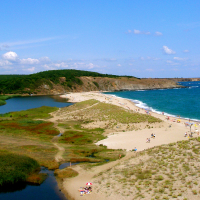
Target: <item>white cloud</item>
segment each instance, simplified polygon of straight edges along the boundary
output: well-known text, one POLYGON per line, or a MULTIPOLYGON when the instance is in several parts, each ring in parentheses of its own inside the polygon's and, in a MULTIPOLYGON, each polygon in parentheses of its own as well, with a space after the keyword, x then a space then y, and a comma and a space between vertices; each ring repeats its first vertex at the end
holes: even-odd
POLYGON ((39 60, 37 59, 28 58, 26 59, 21 59, 20 62, 21 64, 30 65, 35 64, 39 64, 39 60))
POLYGON ((144 34, 149 35, 152 34, 148 31, 149 32, 143 32, 139 30, 134 29, 133 33, 136 34, 144 34))
POLYGON ((134 34, 142 34, 142 32, 138 30, 135 30, 134 28, 134 34))
POLYGON ((112 61, 117 61, 117 59, 115 58, 107 58, 103 59, 103 61, 114 62, 112 61))
MULTIPOLYGON (((135 29, 132 31, 133 30, 129 30, 125 33, 132 34, 130 33, 139 34, 150 35, 152 34, 148 31, 142 31, 135 29)), ((161 36, 164 35, 160 32, 156 31, 155 34, 157 36, 161 36)))
POLYGON ((121 67, 121 64, 117 64, 118 67, 121 67))
POLYGON ((171 49, 170 50, 167 46, 163 46, 163 48, 161 49, 163 49, 165 53, 170 55, 171 54, 175 54, 176 52, 171 49))
POLYGON ((41 67, 43 67, 48 70, 55 70, 56 68, 48 65, 46 64, 41 67))
POLYGON ((174 57, 174 60, 183 61, 187 60, 187 58, 174 57))
POLYGON ((43 57, 38 60, 41 62, 46 62, 46 63, 51 61, 50 58, 46 56, 47 57, 43 57))
POLYGON ((2 55, 2 58, 6 60, 12 61, 16 61, 18 59, 18 55, 14 52, 10 51, 11 52, 8 52, 2 55))
POLYGON ((0 60, 0 66, 4 66, 11 65, 13 64, 7 60, 0 60))
POLYGON ((160 58, 156 58, 147 56, 146 58, 144 57, 140 57, 140 60, 151 60, 155 61, 160 60, 160 58))
POLYGON ((64 62, 62 62, 61 64, 60 62, 60 67, 63 68, 68 68, 68 64, 64 62))
POLYGON ((144 57, 140 57, 140 60, 145 60, 145 58, 144 57))
POLYGON ((174 65, 172 66, 176 65, 180 65, 180 63, 177 63, 170 60, 165 61, 170 65, 174 65))
POLYGON ((187 53, 189 52, 189 50, 185 50, 182 52, 187 53))
POLYGON ((158 36, 162 36, 163 34, 162 33, 157 31, 156 33, 155 31, 155 35, 158 36))
POLYGON ((56 37, 51 37, 43 38, 32 40, 28 40, 18 41, 12 42, 0 43, 0 46, 7 47, 13 46, 17 46, 31 44, 44 42, 52 40, 60 39, 63 37, 58 36, 56 37))
POLYGON ((92 63, 89 63, 88 65, 88 69, 91 69, 95 67, 96 66, 92 63))
POLYGON ((27 71, 33 73, 35 71, 35 67, 33 67, 31 68, 23 69, 23 71, 27 71))

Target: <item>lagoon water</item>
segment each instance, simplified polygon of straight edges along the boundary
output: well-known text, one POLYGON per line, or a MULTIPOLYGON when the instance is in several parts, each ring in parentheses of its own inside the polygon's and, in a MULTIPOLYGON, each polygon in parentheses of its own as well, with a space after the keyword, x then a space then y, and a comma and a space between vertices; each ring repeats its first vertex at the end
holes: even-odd
MULTIPOLYGON (((26 183, 19 184, 12 186, 7 187, 9 188, 0 188, 0 199, 5 200, 27 200, 25 199, 34 200, 40 200, 44 199, 55 200, 67 200, 63 193, 60 192, 58 188, 56 180, 54 176, 54 172, 49 170, 43 167, 41 172, 46 173, 48 173, 48 178, 40 185, 39 186, 26 184, 26 183)), ((56 102, 55 95, 53 99, 49 96, 27 96, 25 97, 15 97, 11 99, 6 100, 7 105, 0 106, 0 114, 6 113, 14 111, 19 111, 44 106, 59 107, 63 107, 68 106, 73 104, 62 100, 58 98, 56 102), (58 102, 61 101, 63 102, 58 102)))
POLYGON ((25 96, 23 97, 16 97, 6 100, 6 104, 2 106, 0 106, 0 114, 3 114, 9 112, 25 110, 33 108, 41 107, 42 106, 59 107, 59 108, 71 105, 73 104, 65 101, 67 100, 63 99, 60 99, 58 100, 60 101, 56 100, 54 95, 53 98, 50 96, 25 96), (61 100, 63 101, 61 102, 60 102, 61 100))
POLYGON ((151 90, 126 91, 114 92, 110 92, 104 93, 124 98, 129 99, 135 103, 138 107, 151 110, 158 113, 164 112, 169 115, 175 116, 179 115, 183 118, 187 118, 196 120, 200 120, 200 81, 195 81, 197 82, 180 82, 181 85, 186 86, 186 88, 165 89, 151 90))
POLYGON ((43 173, 47 173, 48 175, 47 179, 40 185, 38 185, 18 184, 13 186, 9 186, 9 188, 3 189, 3 191, 2 192, 0 188, 0 199, 5 200, 42 200, 46 199, 51 200, 67 200, 63 193, 60 192, 62 191, 59 191, 56 180, 54 176, 54 172, 43 167, 41 171, 43 173))

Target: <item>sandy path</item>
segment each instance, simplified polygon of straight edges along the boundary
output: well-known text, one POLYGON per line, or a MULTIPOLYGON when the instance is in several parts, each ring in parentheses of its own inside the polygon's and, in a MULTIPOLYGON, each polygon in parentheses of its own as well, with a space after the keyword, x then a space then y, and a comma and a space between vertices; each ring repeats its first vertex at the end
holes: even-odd
POLYGON ((72 166, 74 170, 76 170, 79 174, 78 176, 71 179, 65 179, 64 183, 63 184, 66 189, 67 187, 68 194, 69 196, 74 198, 76 200, 80 200, 78 199, 85 200, 85 199, 92 200, 98 200, 100 199, 96 192, 95 191, 95 184, 93 187, 93 191, 90 195, 80 196, 80 192, 78 192, 78 190, 80 187, 84 187, 87 182, 93 182, 92 180, 95 175, 98 175, 98 173, 105 171, 126 160, 131 158, 132 157, 137 153, 135 152, 128 152, 125 157, 124 157, 119 160, 115 160, 117 161, 110 162, 101 166, 94 167, 88 170, 89 171, 84 170, 81 166, 77 165, 72 166))
MULTIPOLYGON (((64 161, 64 160, 62 156, 65 151, 65 148, 61 147, 58 143, 55 142, 58 140, 59 136, 55 136, 52 140, 52 141, 54 145, 58 150, 58 152, 55 156, 56 163, 57 162, 59 162, 64 161)), ((55 113, 51 113, 51 114, 53 118, 52 118, 47 121, 50 121, 54 123, 54 127, 58 129, 60 133, 64 133, 65 129, 63 128, 58 126, 58 122, 56 121, 54 117, 55 115, 55 113)))
MULTIPOLYGON (((163 120, 159 127, 134 131, 113 133, 108 136, 109 137, 96 143, 105 145, 109 148, 118 149, 123 149, 127 150, 127 155, 120 160, 114 161, 99 167, 95 167, 89 170, 85 170, 79 166, 73 166, 74 169, 80 173, 77 177, 65 180, 63 186, 72 199, 78 200, 79 199, 91 199, 93 200, 102 198, 95 191, 95 184, 93 187, 93 191, 91 195, 80 196, 78 189, 82 186, 84 186, 86 182, 92 182, 92 177, 100 172, 102 172, 114 166, 122 161, 130 158, 136 152, 128 152, 136 147, 139 152, 145 149, 164 144, 175 142, 182 140, 188 140, 188 138, 184 136, 185 131, 189 133, 190 129, 189 127, 185 127, 184 123, 188 120, 181 119, 180 123, 173 122, 175 118, 174 117, 167 120, 165 115, 160 115, 156 113, 151 113, 151 115, 160 119, 163 120), (151 137, 152 133, 157 135, 154 139, 152 137, 150 143, 146 143, 146 139, 151 137)), ((120 106, 126 109, 132 110, 140 113, 145 114, 145 110, 137 108, 134 103, 129 100, 118 97, 114 97, 109 95, 103 94, 96 92, 84 92, 82 93, 71 93, 67 95, 62 95, 62 97, 70 99, 70 102, 77 102, 84 101, 90 99, 95 99, 99 101, 116 105, 120 106)), ((195 128, 199 130, 199 127, 192 126, 192 131, 194 132, 195 128)), ((194 138, 198 135, 194 134, 194 138)))
POLYGON ((65 149, 57 144, 58 143, 53 143, 56 148, 58 148, 59 151, 58 152, 55 156, 55 158, 56 162, 60 162, 64 160, 62 156, 65 151, 65 149))

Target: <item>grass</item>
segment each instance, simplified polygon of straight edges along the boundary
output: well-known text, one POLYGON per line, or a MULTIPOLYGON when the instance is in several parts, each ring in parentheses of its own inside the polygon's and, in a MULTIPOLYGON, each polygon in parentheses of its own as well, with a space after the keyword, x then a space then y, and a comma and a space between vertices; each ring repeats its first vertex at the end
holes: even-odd
POLYGON ((187 141, 180 141, 176 143, 172 143, 168 145, 164 145, 146 150, 142 152, 138 152, 135 157, 116 166, 107 172, 101 173, 97 176, 94 182, 101 182, 101 190, 106 189, 106 184, 111 182, 111 185, 120 185, 120 193, 122 194, 127 192, 132 191, 131 195, 135 196, 136 199, 141 197, 143 195, 145 199, 167 199, 176 198, 187 199, 188 194, 196 196, 200 199, 199 188, 200 179, 199 177, 200 173, 199 166, 199 155, 193 149, 200 150, 200 138, 194 138, 187 141))
POLYGON ((1 186, 7 184, 13 184, 19 182, 24 182, 28 179, 29 175, 35 172, 40 167, 38 162, 35 160, 26 156, 19 155, 10 153, 6 151, 0 151, 0 184, 1 186))
POLYGON ((2 132, 2 134, 17 136, 21 137, 22 136, 28 136, 37 137, 37 138, 46 140, 46 139, 50 140, 54 136, 59 134, 59 131, 53 127, 54 125, 53 123, 44 121, 42 120, 34 120, 37 119, 45 119, 50 117, 49 112, 51 112, 57 110, 57 108, 55 108, 43 106, 39 108, 31 109, 25 111, 13 112, 0 115, 0 129, 2 132))
POLYGON ((77 176, 78 174, 76 171, 71 168, 67 168, 60 170, 58 169, 54 171, 54 173, 56 176, 57 177, 62 179, 65 178, 71 178, 77 176))
POLYGON ((91 144, 96 142, 105 138, 106 137, 102 135, 103 129, 99 129, 101 128, 97 129, 89 129, 69 130, 65 131, 63 136, 59 140, 65 143, 79 145, 91 144))
MULTIPOLYGON (((97 146, 94 143, 106 137, 105 131, 109 130, 110 131, 119 124, 125 124, 129 128, 133 127, 132 124, 136 124, 144 121, 148 123, 160 122, 159 119, 147 115, 143 115, 129 111, 117 106, 105 104, 95 100, 90 100, 78 103, 71 106, 59 109, 45 106, 39 108, 31 109, 24 111, 8 113, 0 116, 0 150, 8 150, 13 153, 17 153, 24 156, 28 156, 35 159, 39 165, 45 166, 51 169, 58 168, 59 164, 55 160, 55 156, 58 150, 54 146, 52 143, 52 138, 61 132, 53 126, 56 124, 46 121, 52 116, 48 113, 55 112, 56 116, 60 117, 58 126, 64 133, 58 140, 60 146, 64 147, 65 151, 63 155, 65 162, 69 161, 74 162, 86 162, 85 167, 89 168, 110 161, 119 159, 119 154, 123 157, 126 153, 122 150, 112 150, 103 145, 97 146), (95 122, 102 122, 103 126, 99 127, 95 127, 95 122)), ((141 186, 138 186, 142 192, 143 186, 143 181, 148 180, 151 176, 153 180, 157 174, 151 169, 141 169, 139 176, 135 176, 138 169, 133 170, 132 172, 125 171, 124 174, 125 178, 121 180, 134 176, 134 183, 141 179, 141 186)), ((77 175, 76 172, 64 170, 57 170, 56 173, 59 178, 70 177, 77 175)), ((26 180, 37 183, 42 181, 45 175, 40 175, 40 177, 34 173, 26 180)), ((152 184, 146 182, 146 186, 151 185, 152 184)), ((138 195, 143 197, 143 194, 138 195)), ((162 182, 163 180, 158 181, 162 182)))
POLYGON ((49 168, 49 169, 53 169, 58 168, 59 164, 55 160, 55 155, 58 150, 54 146, 51 141, 53 137, 59 134, 59 131, 55 128, 53 123, 46 121, 41 120, 46 119, 50 117, 49 111, 50 113, 59 109, 54 107, 49 107, 43 106, 43 107, 17 112, 7 113, 0 116, 0 149, 9 150, 10 152, 17 153, 21 155, 25 155, 37 160, 39 164, 49 168))
POLYGON ((5 99, 6 100, 17 96, 21 96, 19 95, 0 95, 0 106, 3 105, 7 104, 6 103, 5 99))

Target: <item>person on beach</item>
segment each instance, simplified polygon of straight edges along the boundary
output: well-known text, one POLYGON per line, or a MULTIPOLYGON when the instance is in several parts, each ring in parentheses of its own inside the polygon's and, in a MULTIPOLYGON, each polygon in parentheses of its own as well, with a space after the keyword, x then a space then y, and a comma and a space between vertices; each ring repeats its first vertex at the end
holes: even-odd
POLYGON ((185 132, 185 137, 187 137, 187 132, 185 132))
POLYGON ((154 135, 154 139, 156 137, 155 133, 154 135))
POLYGON ((150 142, 150 137, 148 140, 149 144, 150 142))
POLYGON ((137 151, 137 148, 135 146, 134 151, 137 151))
POLYGON ((153 139, 154 136, 152 132, 151 136, 153 139))
POLYGON ((146 143, 150 142, 149 141, 148 137, 146 140, 146 143))

